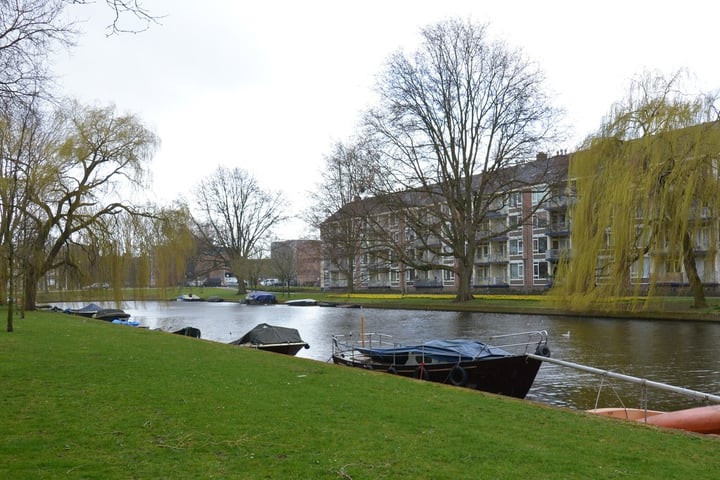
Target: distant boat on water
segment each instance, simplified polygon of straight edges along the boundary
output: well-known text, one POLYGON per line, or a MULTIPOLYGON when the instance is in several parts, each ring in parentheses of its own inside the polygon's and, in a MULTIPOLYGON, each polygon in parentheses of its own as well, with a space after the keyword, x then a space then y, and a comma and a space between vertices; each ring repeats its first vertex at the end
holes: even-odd
POLYGON ((202 299, 200 296, 190 293, 188 294, 179 295, 176 299, 177 301, 188 302, 192 302, 201 301, 202 299))

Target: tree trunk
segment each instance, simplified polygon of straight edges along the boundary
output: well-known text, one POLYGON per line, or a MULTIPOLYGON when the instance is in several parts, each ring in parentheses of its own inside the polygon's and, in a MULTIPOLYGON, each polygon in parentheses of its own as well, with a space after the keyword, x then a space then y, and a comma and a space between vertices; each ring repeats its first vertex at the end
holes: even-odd
POLYGON ((683 260, 684 266, 694 300, 694 308, 706 308, 707 304, 701 280, 698 275, 692 243, 689 232, 685 232, 683 239, 683 260))
POLYGON ((14 330, 13 320, 14 308, 14 300, 13 302, 12 299, 8 303, 7 321, 6 330, 8 332, 13 332, 14 330))
POLYGON ((37 289, 38 277, 35 268, 29 268, 26 272, 23 288, 24 292, 24 298, 23 300, 24 304, 23 311, 33 311, 36 309, 37 289))
POLYGON ((347 287, 348 293, 353 293, 355 289, 355 265, 354 261, 355 261, 354 255, 348 258, 347 283, 347 287))
POLYGON ((472 263, 468 266, 467 262, 462 261, 457 264, 458 268, 456 272, 456 278, 458 279, 457 292, 454 302, 466 302, 474 299, 471 289, 472 289, 471 280, 472 282, 472 263))

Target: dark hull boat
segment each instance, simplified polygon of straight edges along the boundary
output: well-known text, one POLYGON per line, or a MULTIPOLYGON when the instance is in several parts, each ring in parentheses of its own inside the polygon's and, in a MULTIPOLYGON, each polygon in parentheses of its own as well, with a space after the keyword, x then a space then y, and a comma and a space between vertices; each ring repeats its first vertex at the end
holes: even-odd
POLYGON ((487 392, 524 399, 532 384, 543 361, 527 357, 528 352, 548 357, 549 353, 546 331, 514 333, 493 338, 506 342, 496 346, 472 340, 435 340, 412 345, 396 345, 389 336, 375 333, 365 334, 359 341, 340 335, 333 336, 333 347, 332 360, 337 364, 380 371, 402 376, 475 389, 487 392))
POLYGON ((309 344, 302 340, 297 329, 271 325, 264 323, 258 325, 239 339, 231 342, 230 344, 294 356, 301 348, 309 348, 309 344))
POLYGON ((103 309, 98 304, 91 303, 77 309, 73 309, 69 308, 64 310, 65 313, 82 316, 89 318, 92 318, 96 313, 103 309))
POLYGON ((115 320, 127 320, 131 315, 120 309, 99 309, 96 313, 92 315, 92 318, 111 322, 115 320))
POLYGON ((195 327, 187 326, 172 332, 171 333, 184 336, 188 336, 194 338, 201 338, 201 330, 195 327))

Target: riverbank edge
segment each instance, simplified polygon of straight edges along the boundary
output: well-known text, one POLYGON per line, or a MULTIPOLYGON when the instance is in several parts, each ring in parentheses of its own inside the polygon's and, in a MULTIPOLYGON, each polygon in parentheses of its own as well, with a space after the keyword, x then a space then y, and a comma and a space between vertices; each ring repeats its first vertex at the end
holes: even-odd
MULTIPOLYGON (((300 291, 270 291, 277 295, 279 305, 291 299, 306 298, 318 301, 346 305, 350 304, 364 308, 484 313, 542 315, 582 318, 603 318, 644 320, 720 322, 720 297, 708 297, 708 308, 700 310, 693 308, 690 297, 660 297, 657 302, 664 309, 636 308, 631 307, 612 309, 593 308, 580 311, 561 308, 542 295, 502 296, 491 295, 481 296, 469 302, 455 302, 446 295, 404 295, 397 298, 387 298, 383 295, 361 294, 334 294, 300 291)), ((112 290, 59 295, 47 294, 41 295, 39 308, 50 306, 54 302, 112 302, 175 301, 177 295, 168 290, 161 289, 148 292, 122 291, 119 296, 112 290)), ((177 290, 204 298, 215 297, 223 301, 240 303, 244 301, 244 294, 238 294, 236 289, 220 288, 192 288, 177 290)))

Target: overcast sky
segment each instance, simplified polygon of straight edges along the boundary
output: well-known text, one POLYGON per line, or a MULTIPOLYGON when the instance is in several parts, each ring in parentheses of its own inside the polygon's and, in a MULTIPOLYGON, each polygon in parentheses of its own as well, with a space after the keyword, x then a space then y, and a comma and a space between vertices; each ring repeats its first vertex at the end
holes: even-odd
MULTIPOLYGON (((161 137, 161 146, 153 161, 155 200, 165 203, 190 194, 195 185, 219 165, 249 170, 265 189, 284 191, 294 214, 306 205, 307 191, 313 188, 324 158, 335 142, 348 140, 356 131, 360 112, 373 102, 373 84, 390 54, 399 49, 414 50, 422 27, 454 16, 489 25, 491 36, 520 49, 543 69, 556 105, 568 112, 565 121, 572 126, 572 138, 556 148, 572 151, 584 137, 595 130, 613 103, 623 98, 631 79, 648 69, 670 72, 686 67, 697 79, 698 89, 720 89, 719 39, 720 3, 701 1, 668 2, 636 0, 594 2, 442 0, 343 0, 325 1, 143 0, 144 7, 163 18, 144 33, 107 37, 105 28, 113 19, 103 0, 96 6, 73 8, 72 13, 85 20, 76 47, 55 57, 61 92, 86 104, 114 104, 120 112, 133 112, 161 137)), ((296 221, 275 232, 281 240, 305 235, 304 225, 296 221)))

